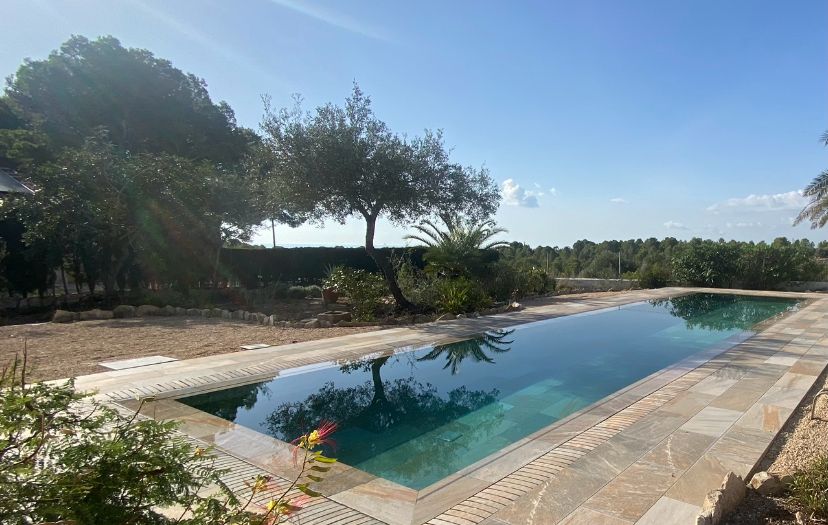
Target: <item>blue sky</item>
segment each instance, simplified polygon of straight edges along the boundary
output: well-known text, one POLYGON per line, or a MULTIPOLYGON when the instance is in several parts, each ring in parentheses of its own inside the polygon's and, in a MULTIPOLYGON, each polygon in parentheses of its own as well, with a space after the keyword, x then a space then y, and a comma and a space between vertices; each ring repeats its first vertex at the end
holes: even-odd
MULTIPOLYGON (((342 102, 355 79, 373 99, 376 113, 400 133, 418 134, 425 128, 442 128, 456 160, 475 166, 486 165, 503 189, 505 200, 496 218, 513 239, 536 245, 565 245, 582 238, 594 240, 674 236, 768 240, 780 235, 825 240, 828 232, 789 225, 804 202, 797 192, 828 165, 828 150, 817 142, 825 128, 828 79, 828 4, 820 0, 800 0, 796 2, 685 0, 544 2, 247 0, 239 3, 220 0, 4 0, 4 28, 0 35, 0 74, 13 74, 24 57, 42 58, 72 34, 116 36, 127 46, 142 47, 205 79, 214 99, 230 102, 241 124, 256 128, 262 113, 261 94, 270 94, 275 105, 289 105, 291 93, 302 93, 309 108, 328 101, 342 102)), ((357 221, 342 226, 277 228, 277 242, 303 244, 360 244, 364 232, 357 221)), ((405 231, 383 223, 377 233, 377 244, 401 244, 405 231)), ((263 229, 256 240, 269 244, 270 232, 263 229)))

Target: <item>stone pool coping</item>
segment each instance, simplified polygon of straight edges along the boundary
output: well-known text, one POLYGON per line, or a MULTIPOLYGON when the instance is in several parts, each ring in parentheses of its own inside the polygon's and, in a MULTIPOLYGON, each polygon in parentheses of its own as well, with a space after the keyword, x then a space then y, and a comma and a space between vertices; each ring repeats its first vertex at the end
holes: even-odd
MULTIPOLYGON (((713 460, 723 468, 723 461, 711 451, 726 436, 730 440, 720 447, 739 460, 742 476, 762 456, 767 444, 759 452, 756 444, 771 440, 786 419, 828 361, 828 352, 809 354, 816 341, 796 355, 761 339, 769 334, 788 345, 798 334, 778 333, 782 330, 806 332, 808 327, 796 328, 797 319, 814 317, 820 331, 827 302, 818 294, 756 292, 678 288, 627 292, 616 296, 556 302, 496 316, 366 333, 337 338, 99 374, 78 378, 78 388, 98 387, 101 397, 117 402, 144 396, 177 397, 268 379, 284 369, 326 361, 359 358, 369 354, 464 339, 481 331, 641 301, 704 291, 815 299, 798 312, 769 326, 758 335, 722 353, 723 348, 713 349, 664 369, 561 421, 422 491, 414 491, 354 469, 340 471, 322 492, 329 496, 302 512, 302 523, 344 523, 343 515, 354 522, 419 523, 464 525, 478 523, 579 523, 599 517, 609 523, 632 523, 654 511, 664 524, 664 507, 685 517, 696 510, 705 492, 719 483, 705 466, 713 460), (672 459, 674 443, 689 442, 697 447, 703 466, 690 465, 679 473, 674 464, 660 465, 647 458, 661 446, 672 459), (678 479, 653 499, 661 485, 642 495, 640 475, 623 485, 628 469, 668 471, 678 479), (755 460, 733 448, 742 435, 730 431, 738 417, 760 418, 761 430, 768 424, 773 430, 744 442, 755 460), (757 409, 753 407, 776 387, 776 397, 757 409), (744 398, 752 402, 740 415, 732 407, 744 405, 744 398), (770 375, 759 374, 758 369, 770 367, 770 375)), ((285 477, 288 450, 278 441, 203 413, 182 413, 181 404, 167 399, 155 407, 157 418, 175 416, 184 422, 183 431, 199 440, 214 443, 247 466, 237 466, 233 472, 260 469, 285 477)))

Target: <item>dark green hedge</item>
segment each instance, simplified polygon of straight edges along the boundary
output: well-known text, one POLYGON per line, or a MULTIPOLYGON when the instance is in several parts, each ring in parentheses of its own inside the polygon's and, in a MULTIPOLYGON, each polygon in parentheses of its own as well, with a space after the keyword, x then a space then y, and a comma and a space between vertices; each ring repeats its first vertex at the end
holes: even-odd
MULTIPOLYGON (((339 265, 375 272, 379 270, 364 248, 322 247, 304 247, 299 248, 250 249, 246 248, 224 248, 220 256, 220 265, 225 277, 238 279, 244 287, 253 288, 275 282, 317 283, 325 278, 328 268, 339 265)), ((426 250, 420 246, 410 248, 381 248, 377 250, 385 258, 392 255, 396 258, 406 256, 416 267, 424 268, 423 255, 426 250)))

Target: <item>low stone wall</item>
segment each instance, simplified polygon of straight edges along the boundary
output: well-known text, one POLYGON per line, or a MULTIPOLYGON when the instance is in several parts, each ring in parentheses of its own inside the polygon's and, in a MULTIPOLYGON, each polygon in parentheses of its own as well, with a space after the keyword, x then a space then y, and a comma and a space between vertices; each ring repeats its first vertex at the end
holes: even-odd
POLYGON ((784 283, 778 287, 778 291, 803 292, 817 292, 828 291, 828 282, 820 281, 792 281, 790 282, 784 283))
POLYGON ((626 290, 638 288, 640 283, 636 280, 628 279, 609 279, 587 278, 555 278, 557 288, 569 288, 578 290, 591 291, 626 290))

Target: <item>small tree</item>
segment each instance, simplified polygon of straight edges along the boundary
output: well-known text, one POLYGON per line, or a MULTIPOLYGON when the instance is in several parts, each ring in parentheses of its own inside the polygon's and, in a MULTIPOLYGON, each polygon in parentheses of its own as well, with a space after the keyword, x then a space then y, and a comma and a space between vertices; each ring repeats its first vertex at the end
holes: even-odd
POLYGON ((365 248, 383 274, 398 307, 410 310, 415 306, 405 298, 397 282, 391 263, 376 252, 374 242, 377 219, 383 217, 396 224, 407 225, 425 218, 437 216, 465 215, 482 219, 496 212, 500 197, 497 187, 485 169, 475 170, 451 162, 440 132, 426 131, 422 137, 406 138, 393 133, 386 124, 374 115, 370 100, 356 84, 344 107, 328 104, 317 108, 314 113, 304 113, 298 101, 292 110, 285 109, 275 112, 266 107, 266 115, 262 124, 266 142, 273 156, 274 174, 281 183, 271 187, 282 195, 277 201, 288 202, 317 222, 327 218, 343 222, 351 216, 363 217, 366 225, 365 248))

